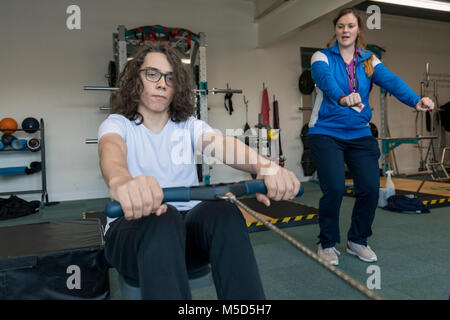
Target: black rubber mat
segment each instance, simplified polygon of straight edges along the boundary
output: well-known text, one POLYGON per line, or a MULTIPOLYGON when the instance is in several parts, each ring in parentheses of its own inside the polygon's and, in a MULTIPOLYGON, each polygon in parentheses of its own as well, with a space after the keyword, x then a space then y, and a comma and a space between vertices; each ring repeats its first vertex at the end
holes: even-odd
POLYGON ((109 295, 108 267, 104 257, 104 245, 103 228, 99 219, 88 219, 84 220, 46 222, 0 227, 0 300, 64 300, 107 299, 109 295))
POLYGON ((99 219, 104 229, 106 227, 107 219, 106 214, 105 216, 104 212, 98 211, 100 212, 94 211, 88 211, 82 213, 82 218, 83 220, 90 219, 99 219))

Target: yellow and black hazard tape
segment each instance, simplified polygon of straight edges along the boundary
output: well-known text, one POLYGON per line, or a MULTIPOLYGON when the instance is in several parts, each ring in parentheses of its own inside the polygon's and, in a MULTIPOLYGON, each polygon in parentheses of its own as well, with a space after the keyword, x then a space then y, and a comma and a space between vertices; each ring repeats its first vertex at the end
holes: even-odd
POLYGON ((354 196, 355 193, 354 192, 353 188, 346 188, 346 191, 345 189, 346 194, 354 196))
POLYGON ((450 198, 439 198, 441 199, 426 200, 422 201, 423 204, 429 208, 445 206, 448 206, 450 203, 450 198))
MULTIPOLYGON (((314 214, 301 215, 297 216, 280 218, 275 218, 267 221, 271 224, 276 226, 279 228, 289 227, 294 226, 310 224, 317 223, 318 221, 319 214, 314 213, 314 214)), ((260 220, 255 222, 247 222, 247 227, 250 232, 254 231, 267 230, 267 229, 260 220)))
MULTIPOLYGON (((422 200, 422 203, 430 209, 431 208, 443 207, 448 206, 450 205, 450 198, 436 198, 438 199, 426 200, 422 200)), ((347 195, 354 196, 355 194, 353 188, 346 188, 346 191, 345 191, 347 195)), ((438 197, 438 195, 435 196, 438 197)))
MULTIPOLYGON (((292 217, 279 218, 275 218, 269 221, 268 222, 274 225, 285 223, 301 221, 313 220, 318 218, 318 214, 307 214, 309 215, 304 215, 292 217)), ((263 226, 262 222, 257 221, 259 222, 255 222, 247 223, 247 227, 258 226, 263 226)))

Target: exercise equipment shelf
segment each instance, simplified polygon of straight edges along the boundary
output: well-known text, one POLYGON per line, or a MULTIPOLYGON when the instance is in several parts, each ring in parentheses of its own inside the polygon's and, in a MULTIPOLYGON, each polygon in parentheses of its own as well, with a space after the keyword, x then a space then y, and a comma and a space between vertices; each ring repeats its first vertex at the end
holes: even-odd
MULTIPOLYGON (((41 189, 21 190, 18 191, 0 192, 0 196, 18 194, 34 194, 41 193, 41 207, 49 203, 48 196, 46 180, 46 169, 45 146, 45 130, 44 121, 41 117, 40 122, 40 126, 37 132, 39 132, 40 146, 41 169, 41 189)), ((18 152, 23 152, 28 150, 26 149, 22 150, 6 150, 0 151, 0 154, 6 153, 11 151, 18 152)), ((15 129, 14 131, 26 131, 23 129, 15 129)))
POLYGON ((35 152, 26 148, 25 148, 21 150, 8 149, 6 150, 0 150, 0 153, 9 152, 35 152))
MULTIPOLYGON (((2 152, 37 152, 34 150, 30 150, 30 149, 26 147, 22 149, 6 149, 0 150, 0 154, 2 152)), ((25 132, 27 131, 23 129, 14 129, 14 132, 20 131, 25 132)), ((41 131, 42 128, 40 127, 35 130, 37 131, 41 131)))

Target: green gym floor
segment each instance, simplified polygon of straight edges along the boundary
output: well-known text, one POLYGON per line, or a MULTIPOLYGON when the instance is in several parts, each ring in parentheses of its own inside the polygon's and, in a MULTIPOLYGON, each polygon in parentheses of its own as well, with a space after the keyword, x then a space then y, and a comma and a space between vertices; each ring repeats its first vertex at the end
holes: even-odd
MULTIPOLYGON (((381 272, 381 288, 375 292, 386 299, 406 300, 419 299, 448 300, 450 292, 450 207, 432 209, 430 214, 404 214, 377 209, 373 230, 373 234, 368 243, 378 256, 377 265, 381 272)), ((294 247, 272 231, 262 231, 249 234, 253 245, 267 299, 280 300, 330 300, 365 299, 364 296, 294 247)), ((62 202, 42 209, 37 214, 15 219, 0 221, 0 226, 35 223, 47 221, 63 221, 79 219, 84 211, 103 211, 108 199, 87 200, 62 202)), ((341 209, 340 227, 341 231, 341 243, 335 247, 341 252, 339 268, 364 284, 371 275, 366 270, 371 264, 361 261, 345 252, 346 233, 349 227, 354 197, 344 197, 341 209)), ((282 229, 287 233, 315 252, 319 230, 318 223, 282 229)), ((319 186, 313 183, 304 183, 305 191, 304 195, 295 201, 308 205, 317 207, 321 194, 319 186)), ((214 287, 193 290, 193 299, 217 299, 214 287)), ((116 271, 110 268, 111 300, 122 299, 118 287, 116 271)))

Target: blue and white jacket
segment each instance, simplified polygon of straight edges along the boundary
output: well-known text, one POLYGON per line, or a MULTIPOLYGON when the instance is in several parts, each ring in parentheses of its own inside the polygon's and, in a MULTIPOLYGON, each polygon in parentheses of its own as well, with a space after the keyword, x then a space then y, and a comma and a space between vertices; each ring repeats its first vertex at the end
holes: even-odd
POLYGON ((381 61, 374 55, 372 62, 375 70, 371 78, 366 76, 363 61, 370 58, 373 54, 366 50, 361 49, 357 58, 356 75, 358 85, 357 90, 365 107, 359 112, 347 107, 339 106, 338 101, 341 97, 349 95, 351 91, 349 85, 345 62, 340 54, 337 41, 334 46, 315 52, 311 59, 311 69, 312 77, 317 87, 317 96, 309 124, 308 134, 321 134, 333 136, 342 139, 354 139, 371 135, 369 123, 372 117, 372 113, 369 104, 369 93, 371 82, 387 90, 403 103, 414 108, 421 98, 400 78, 387 69, 381 61))

